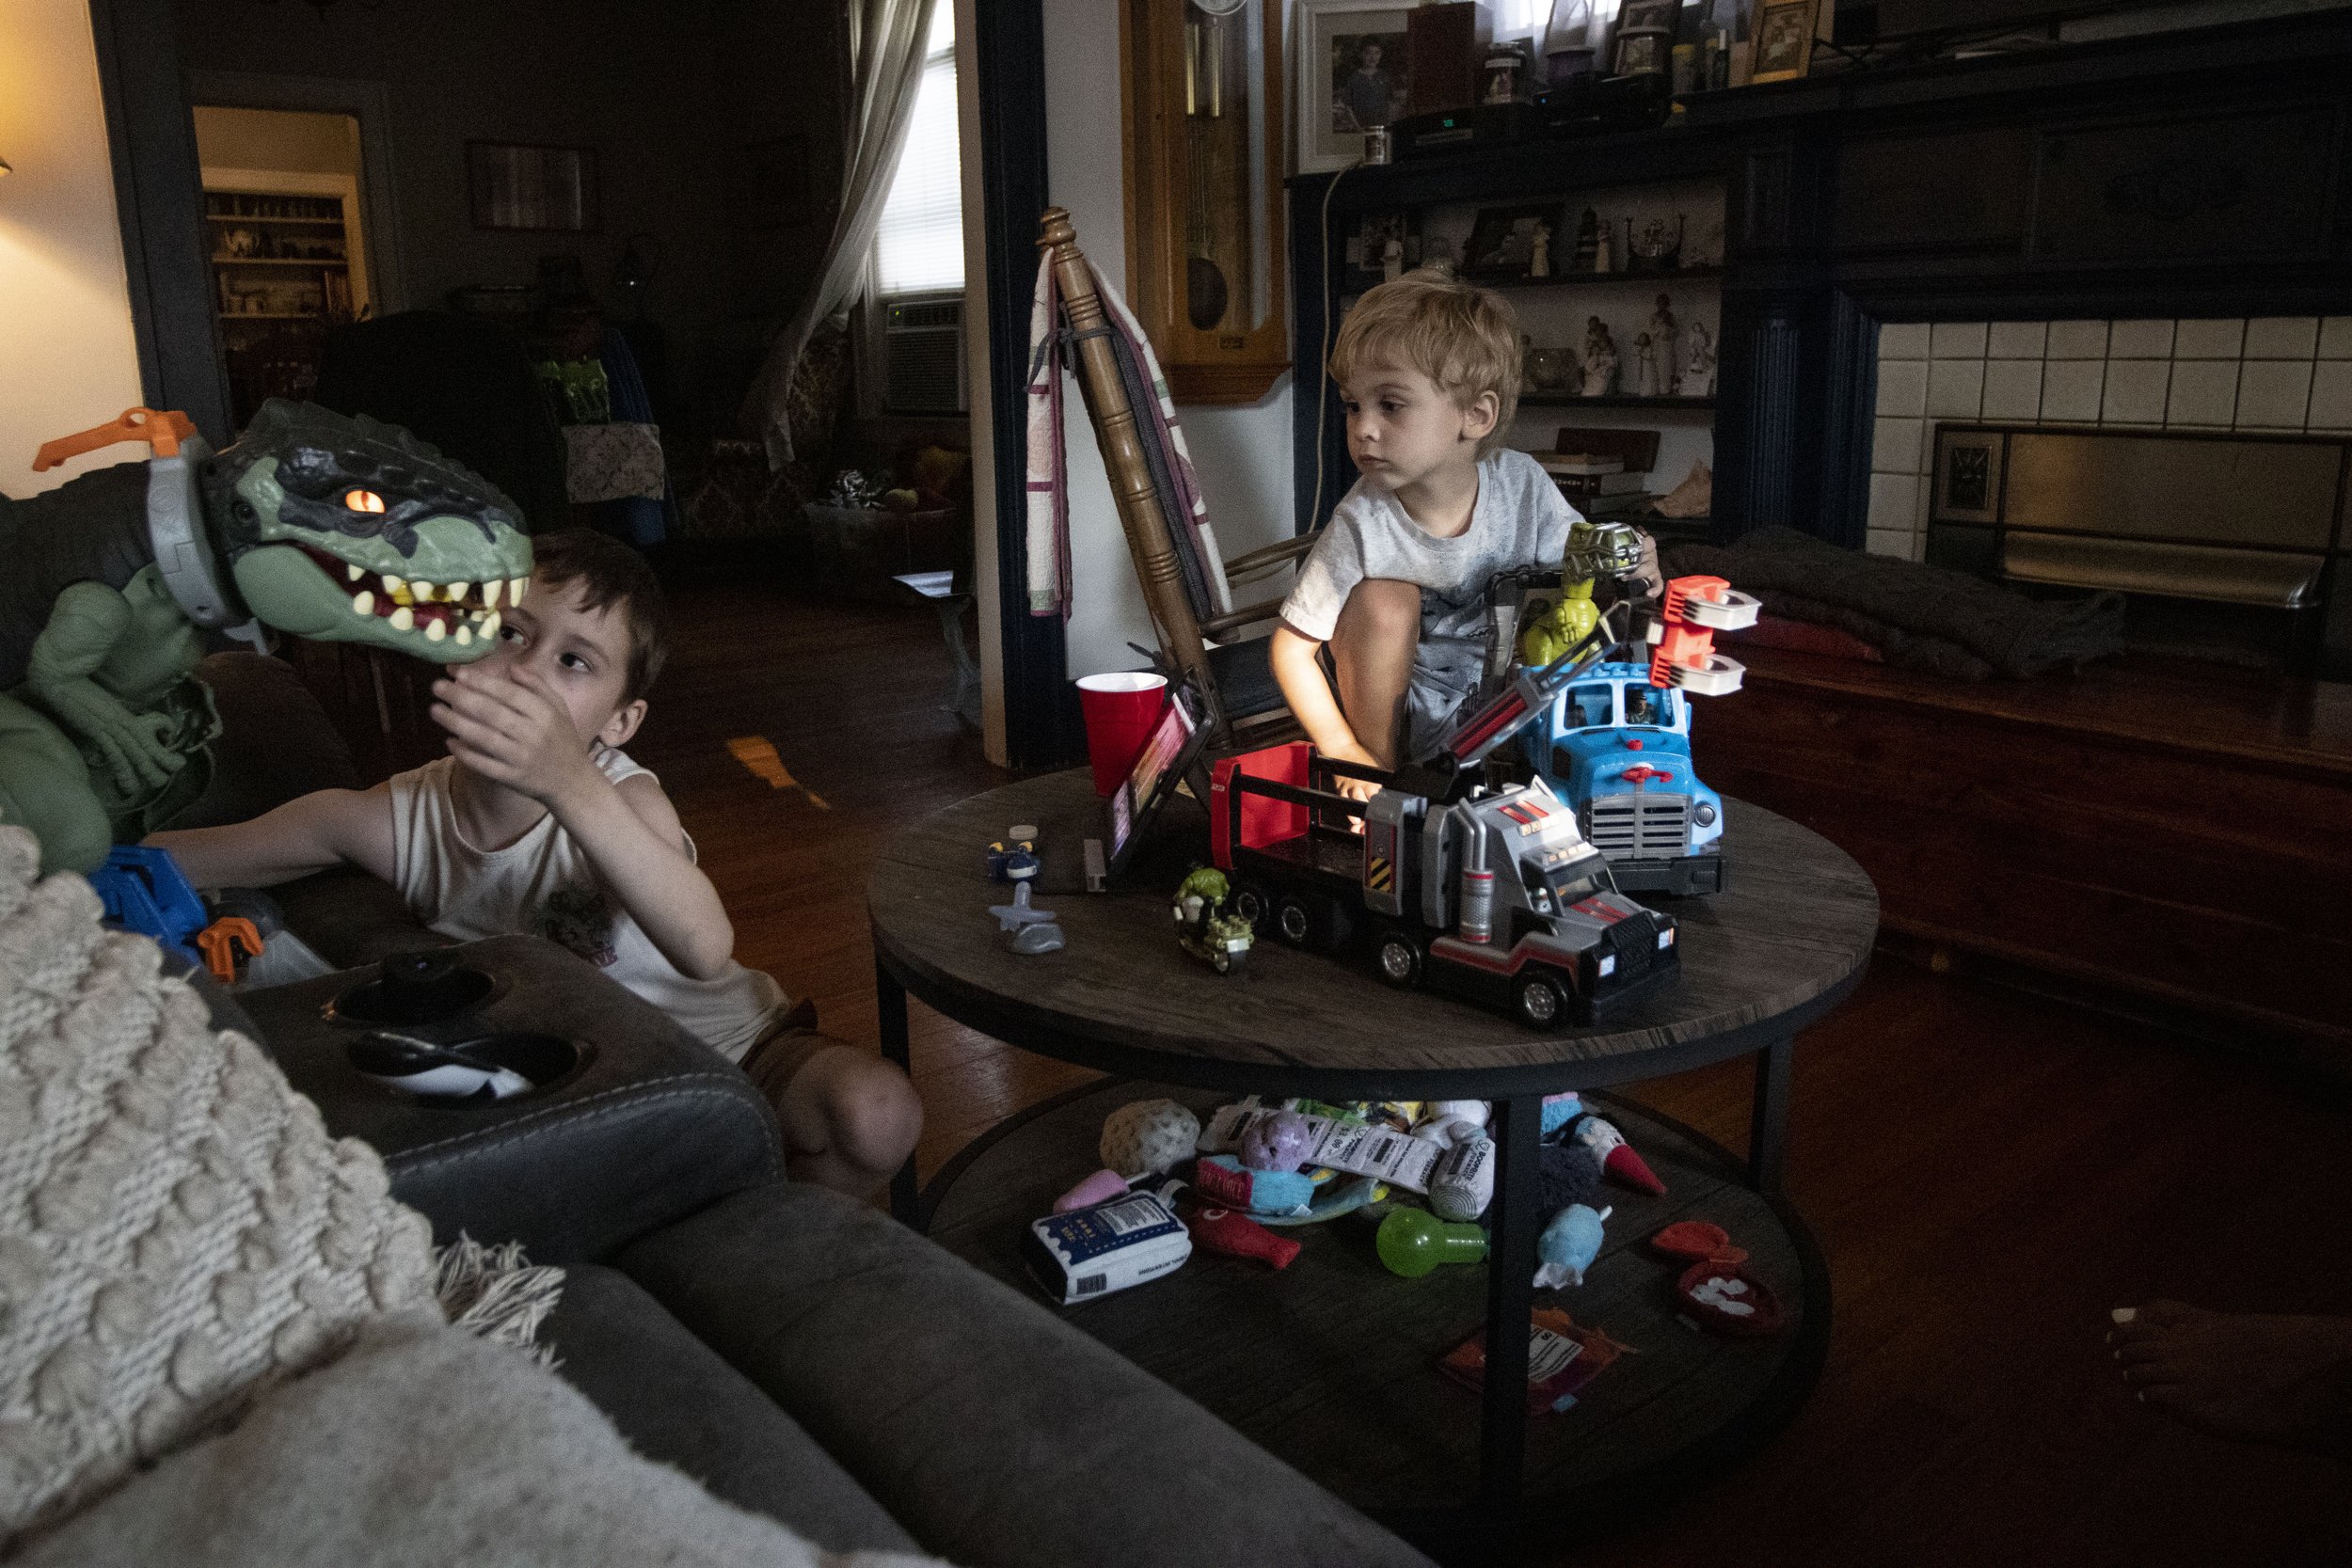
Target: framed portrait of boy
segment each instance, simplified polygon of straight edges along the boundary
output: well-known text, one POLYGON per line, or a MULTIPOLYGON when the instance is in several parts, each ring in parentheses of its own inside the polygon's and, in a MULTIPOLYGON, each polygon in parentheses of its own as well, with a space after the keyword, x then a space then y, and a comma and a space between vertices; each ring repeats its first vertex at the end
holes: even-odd
POLYGON ((1816 28, 1817 0, 1760 0, 1755 24, 1753 83, 1759 84, 1802 78, 1807 74, 1816 28))
POLYGON ((1300 0, 1297 11, 1297 87, 1295 104, 1298 171, 1326 172, 1346 167, 1363 156, 1365 132, 1403 117, 1410 83, 1406 18, 1418 0, 1300 0))

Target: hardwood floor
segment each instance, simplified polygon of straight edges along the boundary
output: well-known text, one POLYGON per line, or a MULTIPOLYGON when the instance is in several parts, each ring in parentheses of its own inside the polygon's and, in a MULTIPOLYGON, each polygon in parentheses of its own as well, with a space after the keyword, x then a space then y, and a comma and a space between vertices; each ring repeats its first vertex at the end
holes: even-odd
MULTIPOLYGON (((1828 1373, 1796 1424, 1757 1457, 1632 1533, 1584 1542, 1573 1518, 1558 1521, 1559 1562, 1607 1564, 1788 1563, 1828 1568, 2352 1564, 2352 1467, 2217 1441, 2185 1431, 2127 1400, 2102 1340, 2109 1307, 2163 1294, 2243 1310, 2352 1311, 2352 1173, 2346 1108, 2164 1034, 1881 959, 1852 1002, 1802 1041, 1796 1060, 1787 1183, 1831 1262, 1836 1312, 1828 1373)), ((889 832, 937 806, 1004 780, 945 710, 949 665, 930 611, 844 609, 787 597, 774 585, 733 580, 679 590, 681 642, 632 754, 662 775, 737 922, 739 956, 817 1000, 828 1029, 854 1042, 875 1040, 872 974, 861 896, 866 863, 889 832)), ((1089 1076, 963 1030, 914 1007, 915 1078, 930 1118, 919 1155, 926 1174, 999 1117, 1089 1076)), ((1747 1124, 1749 1076, 1737 1064, 1647 1085, 1638 1097, 1737 1148, 1747 1124)))

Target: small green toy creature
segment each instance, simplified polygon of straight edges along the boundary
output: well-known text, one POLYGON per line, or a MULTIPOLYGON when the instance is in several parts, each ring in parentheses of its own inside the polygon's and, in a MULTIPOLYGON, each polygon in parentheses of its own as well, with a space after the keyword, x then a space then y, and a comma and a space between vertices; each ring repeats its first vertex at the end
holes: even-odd
POLYGON ((1255 931, 1249 920, 1226 909, 1231 891, 1225 873, 1212 866, 1193 870, 1176 891, 1171 907, 1180 944, 1188 953, 1215 967, 1220 974, 1234 975, 1244 974, 1247 957, 1254 943, 1255 931))
POLYGON ((1596 579, 1601 576, 1623 577, 1641 570, 1644 555, 1640 532, 1622 524, 1597 524, 1580 520, 1571 524, 1562 571, 1562 598, 1552 609, 1526 625, 1519 637, 1520 662, 1533 669, 1550 665, 1581 644, 1597 624, 1599 611, 1593 599, 1596 579))
POLYGON ((445 665, 471 661, 497 646, 502 605, 519 601, 532 566, 521 513, 492 485, 394 426, 272 399, 232 447, 211 454, 183 416, 133 409, 115 423, 47 445, 36 467, 125 440, 148 440, 155 457, 94 470, 26 501, 0 497, 0 819, 30 828, 42 846, 42 873, 96 867, 115 842, 138 840, 199 799, 211 778, 209 749, 220 729, 208 689, 192 676, 208 630, 263 645, 269 632, 387 647, 445 665))

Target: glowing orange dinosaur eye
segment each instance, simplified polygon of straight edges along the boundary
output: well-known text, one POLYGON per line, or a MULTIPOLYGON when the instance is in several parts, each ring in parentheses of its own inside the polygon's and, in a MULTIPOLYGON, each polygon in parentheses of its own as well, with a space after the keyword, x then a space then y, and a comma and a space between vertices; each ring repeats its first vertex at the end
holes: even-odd
POLYGON ((343 502, 349 510, 359 513, 382 514, 387 510, 382 497, 372 491, 363 489, 355 489, 346 493, 343 502))

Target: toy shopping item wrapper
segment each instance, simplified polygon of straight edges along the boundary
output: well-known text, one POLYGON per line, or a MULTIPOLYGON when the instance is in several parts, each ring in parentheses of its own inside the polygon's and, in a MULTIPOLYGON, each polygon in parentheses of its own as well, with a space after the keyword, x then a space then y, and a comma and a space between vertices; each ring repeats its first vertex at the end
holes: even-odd
MULTIPOLYGON (((1349 1175, 1369 1176, 1417 1194, 1425 1194, 1439 1150, 1434 1144, 1377 1126, 1337 1122, 1322 1116, 1303 1115, 1312 1140, 1302 1164, 1334 1169, 1349 1175)), ((1276 1115, 1276 1109, 1244 1101, 1219 1108, 1200 1136, 1199 1147, 1205 1155, 1233 1151, 1256 1124, 1276 1115)))
POLYGON ((1438 1160, 1433 1171, 1428 1196, 1431 1209, 1444 1219, 1458 1222, 1476 1221, 1486 1211, 1492 1199, 1496 1166, 1496 1145, 1481 1133, 1447 1150, 1438 1160))
MULTIPOLYGON (((1575 1405, 1578 1391, 1630 1347, 1613 1340, 1600 1329, 1576 1325, 1566 1312, 1539 1307, 1531 1311, 1527 1403, 1529 1414, 1564 1411, 1575 1405)), ((1483 1389, 1486 1360, 1483 1328, 1440 1359, 1439 1368, 1445 1374, 1473 1390, 1483 1389)))
POLYGON ((1115 1292, 1173 1272, 1188 1259, 1193 1245, 1190 1234, 1168 1203, 1152 1193, 1136 1193, 1112 1203, 1031 1221, 1022 1250, 1025 1261, 1047 1295, 1064 1306, 1115 1292))

